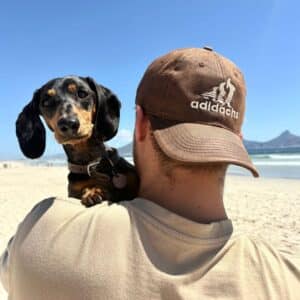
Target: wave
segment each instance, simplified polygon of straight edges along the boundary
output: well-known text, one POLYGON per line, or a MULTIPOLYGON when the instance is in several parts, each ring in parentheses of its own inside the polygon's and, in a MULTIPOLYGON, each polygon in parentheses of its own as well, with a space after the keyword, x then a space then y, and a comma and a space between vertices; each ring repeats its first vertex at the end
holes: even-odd
POLYGON ((296 167, 300 167, 300 161, 267 161, 257 161, 253 160, 253 164, 256 166, 287 166, 291 167, 295 166, 296 167))
POLYGON ((265 160, 272 160, 293 161, 300 161, 300 155, 299 153, 291 154, 281 154, 275 153, 277 154, 267 154, 251 155, 251 157, 254 161, 265 160))
POLYGON ((289 154, 291 155, 283 154, 271 154, 270 157, 272 159, 276 159, 291 160, 300 160, 300 154, 289 154))

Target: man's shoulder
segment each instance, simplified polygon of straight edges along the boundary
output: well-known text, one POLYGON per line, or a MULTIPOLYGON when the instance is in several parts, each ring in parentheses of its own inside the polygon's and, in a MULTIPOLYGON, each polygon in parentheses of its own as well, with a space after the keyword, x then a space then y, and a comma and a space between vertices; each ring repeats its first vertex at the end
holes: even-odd
POLYGON ((82 205, 78 199, 70 198, 49 198, 41 201, 37 204, 27 216, 24 221, 26 223, 38 223, 46 226, 50 228, 62 226, 60 224, 72 224, 72 226, 77 227, 77 226, 82 228, 88 226, 92 219, 97 225, 99 230, 104 223, 106 227, 126 226, 124 225, 130 223, 130 216, 126 205, 111 203, 104 201, 100 204, 88 208, 82 205))
POLYGON ((117 203, 113 203, 108 201, 104 201, 100 203, 90 207, 85 207, 85 206, 81 204, 80 200, 75 198, 68 198, 52 197, 43 200, 39 202, 34 206, 33 210, 43 210, 48 209, 61 210, 65 210, 68 212, 83 211, 87 213, 93 213, 96 211, 100 211, 102 212, 107 210, 118 211, 124 211, 124 205, 121 204, 124 202, 117 203))
MULTIPOLYGON (((104 201, 100 203, 90 207, 85 207, 85 206, 81 204, 80 200, 73 198, 64 198, 54 197, 56 198, 51 198, 43 200, 37 204, 39 205, 37 206, 44 207, 51 207, 56 210, 66 210, 72 213, 73 212, 84 212, 88 214, 91 213, 91 214, 96 212, 101 213, 126 213, 127 207, 126 209, 126 205, 123 205, 123 202, 117 203, 113 203, 108 201, 104 201)), ((125 200, 124 203, 126 202, 125 200)))
POLYGON ((267 272, 272 272, 276 271, 279 276, 282 272, 292 273, 300 280, 300 257, 296 255, 291 254, 282 252, 263 239, 256 236, 250 235, 238 235, 231 238, 229 243, 228 248, 232 248, 233 252, 238 258, 238 256, 242 257, 249 267, 260 271, 263 270, 267 272))
POLYGON ((234 233, 231 239, 231 243, 236 246, 237 246, 247 252, 253 254, 255 257, 259 254, 263 256, 267 256, 268 257, 285 255, 286 254, 281 251, 280 251, 270 243, 261 237, 251 234, 242 234, 234 235, 234 233))

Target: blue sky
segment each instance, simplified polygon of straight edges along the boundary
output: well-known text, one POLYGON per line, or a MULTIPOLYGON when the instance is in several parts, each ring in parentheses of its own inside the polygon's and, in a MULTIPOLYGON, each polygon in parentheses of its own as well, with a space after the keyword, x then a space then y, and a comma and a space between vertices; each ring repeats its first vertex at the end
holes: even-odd
MULTIPOLYGON (((246 120, 244 126, 244 138, 263 141, 274 137, 286 129, 300 136, 300 99, 299 95, 300 79, 300 19, 299 15, 300 5, 299 1, 276 0, 220 1, 180 0, 164 1, 160 0, 144 1, 29 1, 24 2, 11 0, 1 3, 0 20, 0 77, 1 81, 0 98, 0 145, 0 158, 9 158, 22 157, 15 135, 15 121, 22 108, 31 98, 33 91, 51 78, 71 74, 90 76, 113 90, 122 101, 121 121, 119 135, 110 143, 116 146, 125 144, 131 139, 134 123, 134 103, 136 87, 147 65, 155 58, 175 48, 211 46, 217 51, 233 60, 244 72, 248 87, 246 120)), ((56 144, 52 135, 48 134, 47 150, 46 155, 61 152, 61 147, 56 144)))

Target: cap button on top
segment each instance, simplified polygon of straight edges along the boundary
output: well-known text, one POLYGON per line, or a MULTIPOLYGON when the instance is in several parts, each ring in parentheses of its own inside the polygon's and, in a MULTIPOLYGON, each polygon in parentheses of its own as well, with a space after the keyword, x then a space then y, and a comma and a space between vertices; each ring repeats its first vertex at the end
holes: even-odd
POLYGON ((202 48, 208 51, 213 51, 213 48, 208 46, 205 46, 202 48))

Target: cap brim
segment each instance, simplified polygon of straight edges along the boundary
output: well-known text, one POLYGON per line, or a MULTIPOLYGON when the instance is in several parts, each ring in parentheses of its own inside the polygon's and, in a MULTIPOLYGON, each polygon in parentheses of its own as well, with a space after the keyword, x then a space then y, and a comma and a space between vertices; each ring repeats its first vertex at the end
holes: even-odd
POLYGON ((178 123, 173 126, 174 122, 165 120, 158 119, 152 116, 149 116, 153 131, 154 136, 158 144, 164 153, 169 157, 175 160, 193 163, 209 163, 222 162, 236 165, 247 168, 252 173, 254 177, 258 177, 259 173, 253 164, 248 154, 240 137, 229 130, 220 127, 208 125, 191 123, 178 123))

